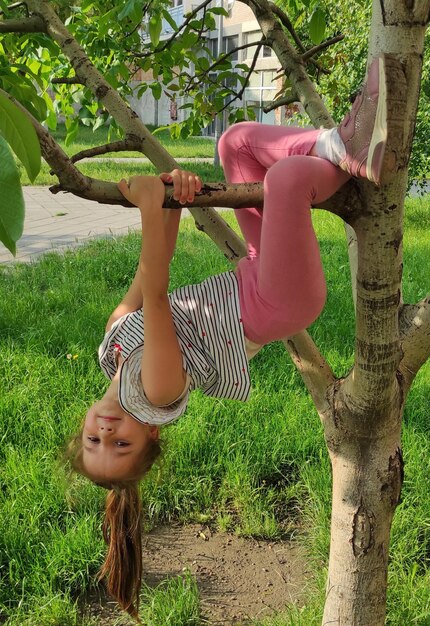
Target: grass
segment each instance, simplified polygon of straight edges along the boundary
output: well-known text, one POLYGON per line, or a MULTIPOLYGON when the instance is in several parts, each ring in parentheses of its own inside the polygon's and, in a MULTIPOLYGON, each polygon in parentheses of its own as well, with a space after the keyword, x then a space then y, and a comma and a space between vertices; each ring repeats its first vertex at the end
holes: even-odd
MULTIPOLYGON (((151 175, 156 174, 156 170, 151 163, 141 162, 96 162, 92 163, 83 163, 79 165, 80 171, 84 174, 102 180, 111 181, 118 181, 123 177, 127 178, 134 175, 151 175)), ((181 162, 181 168, 192 171, 201 176, 204 181, 215 181, 219 182, 224 180, 224 176, 222 168, 205 162, 181 162)), ((50 168, 46 163, 43 163, 41 170, 36 180, 33 184, 40 185, 54 185, 58 183, 58 178, 49 174, 50 168)), ((29 186, 30 182, 25 170, 21 164, 17 163, 21 176, 21 183, 29 186)))
MULTIPOLYGON (((160 141, 173 157, 192 158, 201 158, 206 157, 213 158, 215 144, 213 138, 198 136, 191 136, 184 140, 178 140, 172 139, 168 130, 164 130, 155 133, 155 137, 160 141)), ((66 130, 64 124, 60 123, 52 134, 55 139, 69 156, 97 145, 103 145, 120 139, 114 136, 108 139, 108 126, 101 127, 94 132, 91 128, 81 125, 76 140, 70 145, 66 147, 65 142, 66 130)), ((142 157, 143 155, 139 152, 123 152, 119 153, 111 153, 103 156, 103 158, 134 157, 142 157)), ((152 131, 155 130, 151 127, 147 127, 152 131)))
MULTIPOLYGON (((133 276, 139 247, 138 235, 129 236, 97 241, 64 255, 48 254, 35 264, 0 268, 0 334, 2 391, 0 401, 0 619, 10 626, 88 626, 95 623, 80 614, 77 601, 93 582, 103 554, 99 516, 104 493, 80 477, 67 479, 58 462, 58 451, 67 437, 77 429, 87 406, 107 387, 96 361, 96 349, 102 337, 104 323, 133 276), (67 359, 67 354, 78 355, 74 360, 67 359)), ((265 348, 251 363, 253 394, 248 404, 212 399, 194 392, 187 415, 163 432, 167 448, 161 468, 155 468, 141 490, 148 513, 148 527, 161 521, 207 519, 239 534, 275 538, 296 533, 306 545, 312 577, 304 608, 293 607, 278 616, 254 622, 254 626, 317 626, 321 622, 329 533, 330 499, 330 469, 317 414, 285 350, 277 343, 265 348)), ((387 626, 430 626, 430 505, 428 411, 430 392, 430 368, 428 362, 419 374, 406 404, 403 438, 406 473, 402 502, 395 515, 392 539, 387 626)), ((329 286, 328 306, 310 331, 338 376, 349 369, 353 352, 353 329, 348 267, 341 222, 333 216, 316 212, 315 219, 329 286)), ((154 590, 143 589, 142 621, 152 626, 196 626, 200 623, 198 594, 193 579, 187 575, 162 584, 154 590)), ((404 300, 415 301, 428 291, 428 273, 430 212, 428 200, 409 200, 406 215, 404 300)), ((184 225, 172 267, 171 288, 197 281, 229 267, 216 248, 188 222, 184 225)))
MULTIPOLYGON (((76 165, 83 174, 99 179, 109 181, 117 181, 121 178, 139 174, 155 174, 156 170, 150 162, 127 162, 123 163, 111 160, 126 157, 144 157, 140 152, 122 152, 120 153, 111 153, 101 156, 108 161, 83 162, 76 165)), ((214 159, 214 140, 207 137, 190 137, 185 140, 173 140, 167 130, 156 133, 156 137, 173 157, 185 159, 208 158, 214 159)), ((65 146, 65 137, 66 133, 64 124, 58 124, 57 130, 51 133, 54 138, 69 156, 90 148, 108 143, 108 127, 101 127, 94 132, 81 124, 76 140, 69 146, 65 146)), ((221 181, 225 179, 222 168, 211 163, 191 161, 180 163, 181 168, 196 172, 206 181, 221 181)), ((43 160, 41 169, 35 181, 31 183, 24 168, 18 160, 17 165, 20 172, 22 185, 53 185, 58 183, 57 177, 50 174, 50 168, 43 160)), ((118 138, 111 138, 112 142, 118 138)))

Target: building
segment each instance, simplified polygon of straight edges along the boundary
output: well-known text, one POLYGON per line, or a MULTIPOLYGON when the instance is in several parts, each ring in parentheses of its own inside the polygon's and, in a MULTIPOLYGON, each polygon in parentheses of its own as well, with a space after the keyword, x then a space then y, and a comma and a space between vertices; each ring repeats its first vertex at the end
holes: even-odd
MULTIPOLYGON (((276 95, 282 87, 282 75, 279 61, 270 47, 262 46, 256 64, 241 102, 237 100, 237 105, 253 106, 256 112, 257 120, 267 123, 280 124, 285 113, 285 106, 267 113, 262 110, 265 104, 273 101, 276 95)), ((252 10, 246 5, 236 0, 229 0, 229 16, 216 16, 217 28, 207 34, 209 47, 215 59, 219 53, 226 52, 261 39, 261 32, 252 10)), ((131 104, 145 124, 158 126, 184 120, 188 111, 179 107, 185 102, 180 97, 177 102, 171 101, 163 91, 160 100, 155 100, 150 89, 140 96, 132 98, 131 104)), ((184 21, 184 16, 198 6, 190 0, 173 0, 174 4, 170 10, 170 15, 178 26, 184 21)), ((255 46, 234 52, 231 58, 232 62, 251 64, 255 51, 255 46)), ((173 31, 167 22, 163 22, 161 40, 170 37, 173 31)), ((151 72, 139 76, 140 80, 153 80, 151 72)), ((206 129, 207 134, 215 134, 215 123, 206 129)), ((214 0, 214 6, 221 6, 220 2, 228 0, 214 0)), ((223 127, 226 127, 226 114, 223 121, 223 127)))

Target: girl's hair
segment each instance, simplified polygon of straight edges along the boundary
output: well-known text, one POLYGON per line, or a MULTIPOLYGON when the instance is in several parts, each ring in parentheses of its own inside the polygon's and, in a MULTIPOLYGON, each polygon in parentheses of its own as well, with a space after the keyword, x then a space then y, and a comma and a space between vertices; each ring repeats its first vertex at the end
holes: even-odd
POLYGON ((138 488, 139 482, 151 468, 155 461, 161 454, 161 440, 150 440, 140 462, 136 468, 134 476, 126 480, 114 482, 102 482, 94 480, 84 467, 82 459, 82 431, 72 438, 67 447, 66 458, 74 471, 85 476, 100 486, 109 490, 105 501, 105 514, 102 527, 104 540, 108 547, 104 562, 99 572, 99 579, 106 577, 108 593, 114 598, 123 609, 138 621, 139 597, 142 575, 142 526, 143 510, 138 488))

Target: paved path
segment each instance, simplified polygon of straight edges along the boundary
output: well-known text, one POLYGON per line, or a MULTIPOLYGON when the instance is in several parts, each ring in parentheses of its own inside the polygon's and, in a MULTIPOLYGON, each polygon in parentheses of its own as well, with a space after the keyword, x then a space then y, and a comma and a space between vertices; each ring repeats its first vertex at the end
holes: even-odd
MULTIPOLYGON (((99 203, 82 199, 67 193, 61 192, 55 195, 51 194, 48 187, 32 186, 23 187, 26 209, 26 214, 23 237, 17 243, 17 255, 15 259, 6 248, 0 243, 0 264, 8 264, 16 262, 27 262, 36 258, 45 252, 55 250, 63 250, 84 243, 94 237, 106 237, 127 233, 131 230, 140 229, 140 216, 137 209, 99 203)), ((184 210, 184 214, 189 213, 184 210)))

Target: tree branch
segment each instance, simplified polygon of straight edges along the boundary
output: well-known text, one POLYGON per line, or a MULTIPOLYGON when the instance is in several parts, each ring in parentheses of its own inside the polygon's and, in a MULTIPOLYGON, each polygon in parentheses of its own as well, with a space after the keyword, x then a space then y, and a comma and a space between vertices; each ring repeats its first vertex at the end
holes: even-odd
POLYGON ((344 39, 345 35, 339 35, 327 40, 305 52, 301 57, 303 62, 307 62, 311 57, 325 49, 331 46, 344 39))
POLYGON ((406 385, 406 389, 409 389, 418 371, 430 356, 430 293, 428 296, 415 305, 404 305, 401 310, 399 319, 399 323, 403 356, 399 368, 403 375, 406 385))
POLYGON ((280 19, 281 23, 288 31, 296 44, 298 48, 301 52, 305 52, 306 50, 305 46, 301 41, 290 20, 286 13, 277 5, 273 2, 269 2, 269 6, 272 12, 280 19))
POLYGON ((266 114, 271 111, 284 105, 288 105, 292 104, 298 100, 297 95, 291 93, 283 97, 277 99, 272 102, 264 107, 263 110, 266 114))
POLYGON ((236 47, 229 51, 221 54, 221 56, 206 70, 200 73, 196 77, 196 81, 197 83, 201 81, 201 78, 206 76, 210 73, 216 70, 216 67, 233 54, 241 50, 249 48, 254 46, 258 46, 258 51, 260 50, 262 45, 265 43, 263 38, 263 40, 246 44, 236 47))
MULTIPOLYGON (((301 41, 292 24, 286 13, 282 9, 272 2, 270 2, 269 5, 274 14, 278 17, 290 34, 297 47, 301 52, 305 53, 306 49, 304 45, 301 41)), ((318 71, 324 74, 330 74, 330 71, 324 68, 318 63, 314 59, 310 59, 312 63, 318 71)))
POLYGON ((51 83, 54 84, 81 85, 85 84, 76 77, 66 77, 60 78, 62 77, 52 78, 51 83))
POLYGON ((46 32, 45 24, 39 17, 35 16, 31 17, 18 19, 11 19, 0 21, 0 33, 12 33, 16 32, 27 33, 46 32))
POLYGON ((71 162, 75 163, 84 158, 90 158, 101 155, 114 152, 131 151, 139 151, 140 153, 141 144, 132 139, 124 138, 126 139, 83 150, 71 157, 71 162))
POLYGON ((244 82, 241 88, 238 93, 236 93, 234 97, 229 100, 226 104, 218 113, 218 114, 224 111, 233 102, 237 99, 241 99, 247 86, 250 77, 256 65, 258 58, 259 53, 263 44, 261 40, 257 45, 252 62, 249 69, 244 82))
POLYGON ((292 360, 299 372, 314 401, 316 407, 321 417, 329 410, 327 395, 328 388, 334 383, 336 379, 327 362, 321 354, 316 345, 308 333, 304 332, 289 338, 284 339, 283 342, 292 360))

